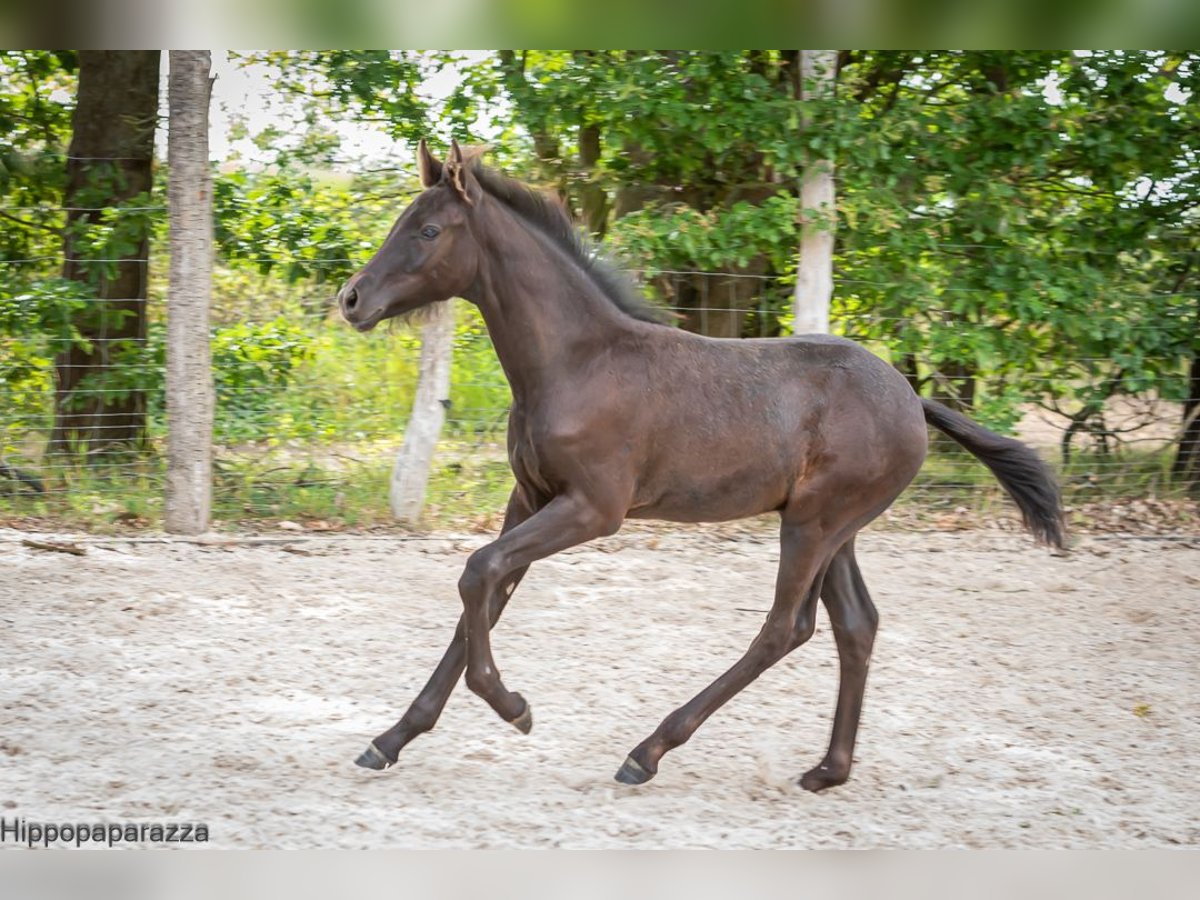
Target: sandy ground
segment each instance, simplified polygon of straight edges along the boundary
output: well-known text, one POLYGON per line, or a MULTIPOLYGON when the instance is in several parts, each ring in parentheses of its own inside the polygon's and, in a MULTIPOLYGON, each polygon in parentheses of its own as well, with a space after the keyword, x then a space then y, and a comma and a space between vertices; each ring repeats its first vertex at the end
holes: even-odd
POLYGON ((369 773, 351 764, 367 741, 396 718, 425 681, 453 629, 459 568, 481 536, 377 540, 337 538, 238 548, 160 543, 92 543, 84 557, 30 549, 12 532, 0 534, 0 816, 31 821, 205 822, 217 847, 1131 847, 1200 845, 1200 666, 1200 546, 1197 542, 1082 538, 1069 556, 1055 557, 1015 533, 863 534, 858 555, 882 616, 854 773, 846 786, 811 796, 793 782, 823 755, 836 691, 836 655, 823 613, 816 636, 719 712, 641 788, 619 786, 610 778, 627 753, 669 712, 737 659, 770 603, 776 553, 773 539, 745 534, 732 538, 684 532, 618 536, 535 565, 495 634, 494 648, 508 686, 529 698, 536 718, 532 735, 521 736, 460 685, 436 730, 413 743, 388 773, 369 773))

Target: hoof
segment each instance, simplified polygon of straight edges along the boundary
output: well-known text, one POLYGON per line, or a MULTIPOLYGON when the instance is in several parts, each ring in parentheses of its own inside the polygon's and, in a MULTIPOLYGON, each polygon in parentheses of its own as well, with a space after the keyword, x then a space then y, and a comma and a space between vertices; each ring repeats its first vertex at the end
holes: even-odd
POLYGON ((384 770, 391 766, 395 760, 388 760, 386 756, 372 743, 355 759, 355 764, 361 767, 374 770, 384 770))
POLYGON ((513 726, 523 734, 529 734, 531 730, 533 722, 532 714, 530 705, 526 702, 523 712, 510 722, 513 726))
POLYGON ((649 772, 631 757, 628 757, 614 777, 617 782, 630 785, 640 785, 652 779, 655 773, 649 772))
POLYGON ((806 773, 798 782, 799 786, 806 790, 815 793, 844 784, 848 779, 849 772, 838 770, 826 764, 822 764, 806 773))

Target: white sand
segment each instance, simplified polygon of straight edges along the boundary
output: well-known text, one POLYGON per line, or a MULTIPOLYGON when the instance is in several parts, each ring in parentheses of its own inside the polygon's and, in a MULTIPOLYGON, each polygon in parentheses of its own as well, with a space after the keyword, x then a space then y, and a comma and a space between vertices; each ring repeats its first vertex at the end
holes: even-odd
POLYGON ((24 548, 10 531, 0 543, 0 815, 34 821, 206 821, 214 847, 1138 847, 1200 844, 1200 665, 1200 550, 1186 542, 1082 539, 1068 558, 1055 557, 1018 534, 864 534, 858 555, 882 616, 854 773, 847 785, 816 796, 793 782, 823 755, 834 704, 838 667, 823 612, 816 636, 715 715, 688 744, 665 757, 656 780, 636 789, 610 780, 627 753, 665 716, 733 662, 756 631, 771 598, 776 550, 773 540, 681 531, 622 535, 536 565, 516 595, 492 643, 507 685, 531 700, 536 725, 524 738, 460 685, 435 731, 416 740, 386 774, 359 770, 351 762, 369 739, 396 719, 431 673, 461 608, 454 589, 462 563, 481 536, 386 541, 338 538, 294 545, 312 555, 294 555, 274 546, 232 548, 116 542, 78 557, 24 548))

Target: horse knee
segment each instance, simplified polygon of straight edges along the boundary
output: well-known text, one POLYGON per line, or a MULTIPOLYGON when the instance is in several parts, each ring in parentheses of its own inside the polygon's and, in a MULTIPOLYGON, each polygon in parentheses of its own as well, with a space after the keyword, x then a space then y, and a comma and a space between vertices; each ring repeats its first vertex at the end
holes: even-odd
POLYGON ((486 597, 491 588, 497 585, 507 573, 499 556, 486 547, 473 553, 468 559, 458 583, 459 593, 465 603, 486 597))
POLYGON ((618 532, 624 520, 623 512, 616 510, 607 510, 591 507, 588 511, 585 526, 587 532, 598 537, 605 537, 610 536, 618 532))

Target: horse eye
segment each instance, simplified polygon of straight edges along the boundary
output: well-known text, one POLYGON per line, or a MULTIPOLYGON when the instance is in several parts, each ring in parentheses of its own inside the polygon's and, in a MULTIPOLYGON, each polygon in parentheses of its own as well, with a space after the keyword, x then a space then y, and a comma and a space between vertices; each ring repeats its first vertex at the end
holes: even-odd
POLYGON ((440 228, 435 225, 426 225, 421 229, 420 233, 423 238, 431 240, 437 237, 440 232, 440 228))

